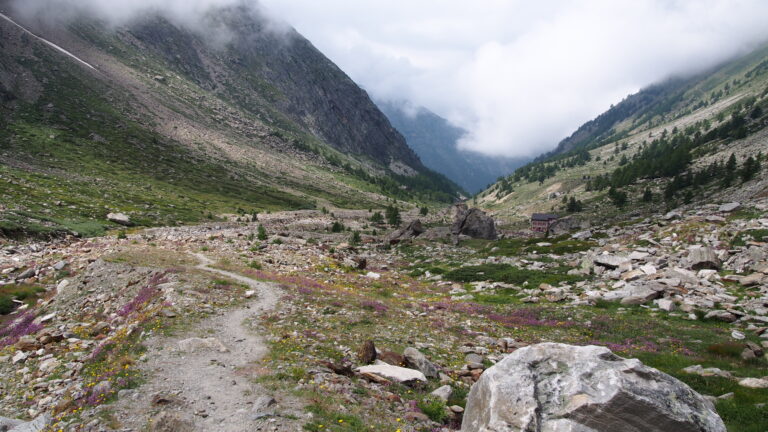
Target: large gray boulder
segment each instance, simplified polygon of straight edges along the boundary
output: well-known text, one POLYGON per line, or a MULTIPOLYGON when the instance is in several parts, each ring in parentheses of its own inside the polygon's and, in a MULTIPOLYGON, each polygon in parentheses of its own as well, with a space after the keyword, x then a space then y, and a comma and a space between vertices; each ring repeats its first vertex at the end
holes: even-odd
POLYGON ((477 239, 496 240, 498 236, 496 230, 495 221, 482 210, 475 208, 470 209, 464 204, 455 205, 455 218, 451 229, 451 233, 456 242, 461 234, 477 239))
POLYGON ((622 359, 604 347, 590 346, 579 347, 553 343, 545 343, 519 349, 485 372, 469 394, 462 426, 462 432, 531 432, 726 432, 724 424, 709 402, 682 382, 655 369, 646 366, 636 359, 622 359))

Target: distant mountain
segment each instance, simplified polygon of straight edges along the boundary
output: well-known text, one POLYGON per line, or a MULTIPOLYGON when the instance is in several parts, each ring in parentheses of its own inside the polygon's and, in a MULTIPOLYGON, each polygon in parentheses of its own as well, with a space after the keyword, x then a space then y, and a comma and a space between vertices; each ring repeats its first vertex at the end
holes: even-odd
POLYGON ((475 152, 458 149, 457 144, 466 131, 450 124, 447 120, 424 108, 420 108, 413 112, 403 103, 375 101, 397 130, 404 135, 407 143, 419 156, 426 166, 446 176, 458 184, 471 194, 478 193, 501 176, 505 176, 531 160, 528 158, 491 157, 475 152))
MULTIPOLYGON (((86 16, 64 22, 18 13, 10 0, 0 0, 0 175, 9 187, 0 188, 0 235, 18 231, 99 233, 108 226, 107 213, 124 212, 141 225, 164 225, 205 220, 224 214, 326 206, 369 207, 386 202, 387 197, 415 201, 452 201, 460 187, 427 168, 363 90, 307 40, 292 29, 276 30, 258 8, 244 3, 209 10, 202 18, 201 28, 191 28, 157 14, 148 14, 116 27, 86 16)), ((62 10, 60 16, 70 16, 75 12, 62 10)))
POLYGON ((693 76, 676 78, 649 87, 627 97, 604 113, 580 127, 574 134, 563 140, 555 150, 520 168, 479 195, 479 204, 507 220, 524 219, 534 212, 584 212, 604 221, 608 216, 676 209, 681 206, 735 200, 748 201, 768 195, 768 171, 764 170, 768 136, 768 44, 750 53, 693 76))

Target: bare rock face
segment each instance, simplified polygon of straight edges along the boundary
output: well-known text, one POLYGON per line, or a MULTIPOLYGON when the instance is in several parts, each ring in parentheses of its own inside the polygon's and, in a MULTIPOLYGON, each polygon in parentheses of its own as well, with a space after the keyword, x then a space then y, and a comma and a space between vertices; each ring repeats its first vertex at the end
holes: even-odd
POLYGON ((579 347, 553 343, 545 343, 519 349, 499 363, 485 372, 470 392, 462 426, 462 432, 530 431, 565 432, 725 432, 726 428, 710 403, 679 380, 642 364, 639 360, 619 358, 606 348, 594 346, 579 347))
POLYGON ((454 207, 456 216, 451 231, 453 238, 457 240, 459 235, 465 235, 473 238, 491 240, 495 240, 498 236, 496 230, 495 223, 493 219, 480 209, 474 208, 470 209, 464 204, 459 204, 454 207))

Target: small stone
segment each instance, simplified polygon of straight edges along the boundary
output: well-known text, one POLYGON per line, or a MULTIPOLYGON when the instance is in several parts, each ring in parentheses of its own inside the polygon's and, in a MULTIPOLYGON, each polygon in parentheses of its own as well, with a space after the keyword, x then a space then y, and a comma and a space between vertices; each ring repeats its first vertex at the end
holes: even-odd
POLYGON ((746 287, 758 285, 762 283, 766 276, 761 273, 754 273, 747 276, 742 277, 739 281, 741 285, 746 287))
POLYGON ((729 202, 731 203, 726 203, 721 205, 718 210, 719 212, 723 212, 728 213, 735 211, 741 208, 741 204, 737 202, 729 202))
POLYGON ((109 213, 107 216, 107 220, 125 226, 132 226, 133 224, 129 216, 123 213, 109 213))
POLYGON ((215 338, 190 338, 178 342, 179 351, 192 353, 201 350, 214 350, 223 353, 230 352, 222 342, 215 338))
POLYGON ((44 373, 49 373, 56 369, 60 364, 60 363, 56 358, 52 358, 42 362, 39 366, 39 370, 44 373))
POLYGON ((758 389, 768 388, 768 380, 764 379, 754 378, 746 378, 739 381, 738 383, 743 387, 758 389))
POLYGON ((734 322, 739 318, 735 315, 727 311, 721 310, 714 310, 709 312, 705 315, 705 319, 715 319, 720 321, 729 322, 734 322))
POLYGON ((743 333, 736 330, 733 330, 731 333, 731 337, 734 339, 738 340, 742 340, 746 337, 743 333))
POLYGON ((667 312, 671 312, 675 310, 676 307, 674 301, 667 299, 657 299, 656 302, 659 308, 659 309, 663 310, 667 312))
POLYGON ((417 370, 384 364, 375 364, 377 365, 363 366, 356 370, 360 373, 371 373, 396 382, 408 384, 419 381, 422 382, 427 382, 427 379, 423 373, 417 370))
POLYGON ((446 402, 449 400, 453 393, 453 388, 449 385, 445 385, 441 387, 440 387, 432 392, 431 391, 431 395, 435 396, 446 402))
POLYGON ((24 362, 28 357, 29 356, 26 352, 18 351, 12 358, 12 364, 16 364, 24 362))
POLYGON ((358 359, 362 365, 367 365, 372 363, 376 360, 377 354, 374 342, 372 340, 368 340, 363 344, 358 352, 358 359))
POLYGON ((248 299, 252 298, 256 293, 254 290, 249 290, 245 292, 244 295, 245 298, 248 299))

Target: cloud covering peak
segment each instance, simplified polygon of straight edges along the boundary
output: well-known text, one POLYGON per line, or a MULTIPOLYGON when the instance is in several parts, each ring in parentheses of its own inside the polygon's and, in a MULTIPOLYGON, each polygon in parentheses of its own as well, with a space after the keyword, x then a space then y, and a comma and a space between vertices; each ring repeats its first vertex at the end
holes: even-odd
POLYGON ((401 0, 349 2, 345 0, 261 0, 265 7, 289 22, 379 99, 406 99, 429 108, 470 132, 461 143, 463 147, 488 153, 514 156, 535 155, 549 150, 578 127, 630 93, 672 76, 694 73, 754 48, 768 37, 768 2, 761 0, 555 0, 541 3, 518 0, 422 0, 415 2, 401 0))

